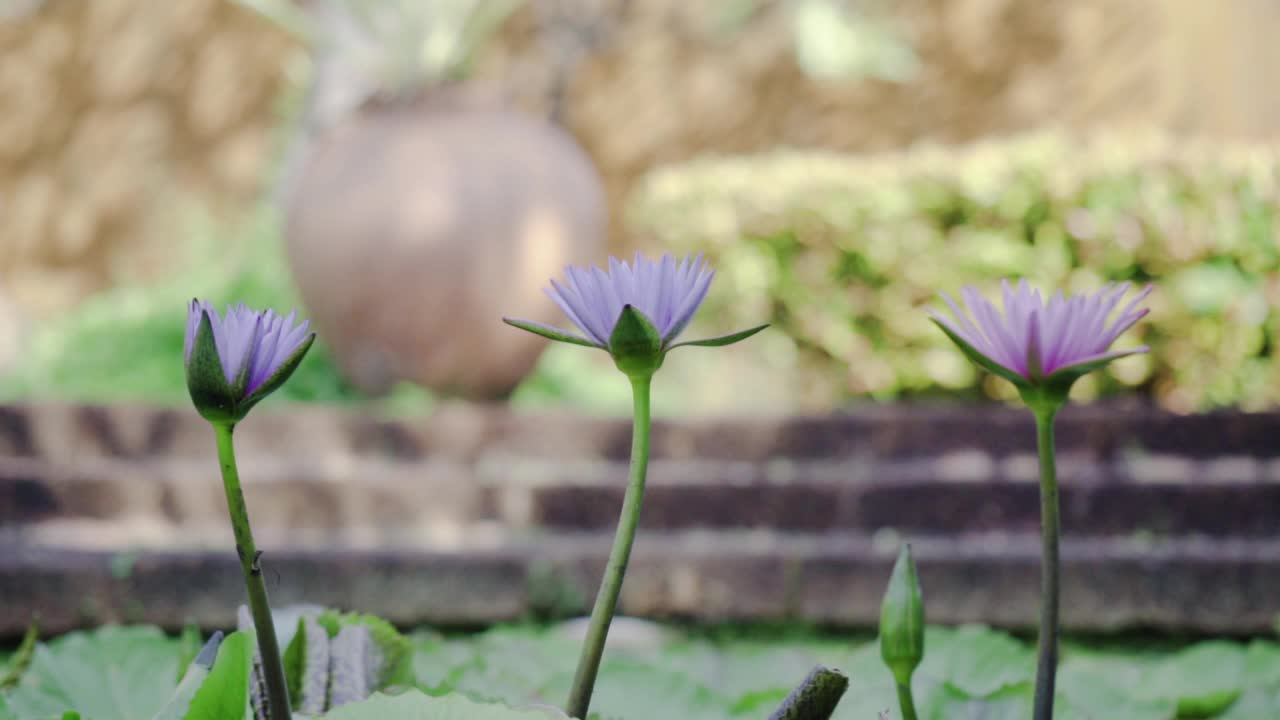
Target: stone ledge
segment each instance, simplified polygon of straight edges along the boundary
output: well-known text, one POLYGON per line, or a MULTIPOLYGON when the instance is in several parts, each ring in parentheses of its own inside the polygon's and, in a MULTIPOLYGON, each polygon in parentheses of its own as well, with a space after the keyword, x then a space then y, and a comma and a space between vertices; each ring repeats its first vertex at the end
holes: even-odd
MULTIPOLYGON (((314 602, 378 613, 400 624, 464 625, 516 620, 536 611, 582 612, 602 572, 609 545, 608 534, 522 538, 494 548, 445 553, 427 548, 377 550, 270 550, 265 558, 274 603, 314 602)), ((663 619, 692 619, 704 622, 795 620, 849 626, 873 626, 894 555, 893 545, 857 535, 774 538, 759 533, 683 533, 640 536, 622 599, 624 613, 663 619)), ((1280 592, 1280 543, 1273 541, 1173 541, 1152 545, 1128 541, 1068 540, 1063 543, 1063 623, 1069 631, 1105 632, 1134 627, 1239 634, 1269 632, 1280 592)), ((0 558, 0 634, 18 634, 35 611, 51 633, 102 622, 144 621, 174 628, 189 620, 207 627, 228 627, 244 594, 234 553, 151 551, 136 555, 19 545, 0 558)), ((1033 534, 921 538, 912 540, 933 623, 983 622, 1014 629, 1032 628, 1038 596, 1038 540, 1033 534)))

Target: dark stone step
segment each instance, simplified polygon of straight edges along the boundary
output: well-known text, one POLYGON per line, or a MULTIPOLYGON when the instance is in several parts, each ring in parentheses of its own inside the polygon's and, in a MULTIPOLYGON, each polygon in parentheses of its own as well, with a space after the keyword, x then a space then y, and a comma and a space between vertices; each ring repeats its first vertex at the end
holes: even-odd
MULTIPOLYGON (((886 527, 906 532, 965 533, 992 531, 1035 531, 1040 525, 1040 498, 1038 484, 1003 480, 980 483, 927 480, 885 481, 862 485, 823 483, 735 486, 711 483, 692 485, 653 485, 646 489, 643 526, 650 529, 731 528, 762 528, 784 532, 873 531, 886 527)), ((1108 536, 1141 533, 1267 538, 1280 536, 1280 484, 1228 483, 1218 484, 1088 482, 1060 487, 1063 532, 1069 535, 1108 536)), ((532 493, 534 524, 551 529, 609 529, 615 525, 625 489, 616 485, 568 485, 539 488, 532 493)))
MULTIPOLYGON (((405 626, 474 624, 516 620, 535 612, 581 613, 594 593, 611 542, 607 533, 567 536, 513 536, 491 547, 466 543, 454 550, 425 547, 365 551, 351 548, 285 549, 263 542, 271 600, 280 605, 311 602, 377 613, 405 626)), ((622 597, 623 613, 648 617, 704 621, 799 621, 873 627, 897 544, 849 534, 780 538, 754 533, 653 533, 639 537, 622 597)), ((1067 540, 1063 545, 1063 626, 1069 631, 1107 632, 1135 628, 1226 634, 1269 633, 1280 593, 1280 542, 1180 540, 1154 544, 1129 541, 1067 540)), ((237 562, 231 549, 92 551, 45 546, 35 547, 7 541, 0 565, 0 634, 17 635, 36 611, 48 633, 104 622, 151 622, 172 628, 192 620, 206 627, 229 627, 244 596, 237 562)), ((983 622, 1015 630, 1034 626, 1039 588, 1039 539, 1025 535, 956 538, 919 536, 913 542, 931 623, 983 622)))
MULTIPOLYGON (((746 463, 657 461, 651 469, 643 516, 643 527, 658 530, 751 528, 779 532, 875 531, 883 528, 943 534, 995 531, 1035 531, 1039 524, 1039 492, 1033 465, 953 462, 945 459, 908 462, 764 465, 746 463)), ((625 489, 626 467, 618 463, 563 463, 495 460, 472 464, 444 461, 410 463, 377 461, 303 462, 258 458, 241 467, 247 494, 259 525, 301 531, 372 527, 391 529, 484 525, 578 531, 611 530, 615 525, 625 489)), ((1064 461, 1060 481, 1064 533, 1086 537, 1141 534, 1263 538, 1280 536, 1280 481, 1207 463, 1151 459, 1114 466, 1064 461)), ((205 462, 136 462, 103 460, 66 467, 36 460, 0 458, 0 523, 28 525, 62 520, 135 521, 140 518, 175 528, 223 524, 224 495, 216 466, 205 462)))
MULTIPOLYGON (((413 460, 427 458, 473 459, 487 452, 525 457, 621 460, 628 457, 631 425, 627 419, 558 414, 526 415, 499 408, 448 405, 425 419, 395 420, 311 406, 282 410, 277 406, 255 414, 242 425, 237 438, 243 452, 303 457, 327 454, 413 460)), ((677 459, 724 459, 756 462, 782 458, 805 460, 859 457, 906 458, 977 449, 997 458, 1034 451, 1034 430, 1026 410, 999 406, 932 406, 890 405, 864 408, 830 417, 657 420, 652 441, 654 457, 677 459)), ((0 455, 43 458, 63 462, 80 457, 213 457, 213 440, 207 425, 191 410, 128 405, 92 406, 36 404, 0 406, 0 455)), ((1280 413, 1244 413, 1229 411, 1183 416, 1140 406, 1093 405, 1067 407, 1060 415, 1057 428, 1058 449, 1110 461, 1133 450, 1195 458, 1237 456, 1280 458, 1280 413)))

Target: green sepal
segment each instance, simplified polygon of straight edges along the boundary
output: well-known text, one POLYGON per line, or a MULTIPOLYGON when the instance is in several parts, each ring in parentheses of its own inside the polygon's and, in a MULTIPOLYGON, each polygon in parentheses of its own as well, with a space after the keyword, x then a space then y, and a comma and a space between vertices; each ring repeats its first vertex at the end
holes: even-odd
POLYGON ((720 347, 730 345, 746 339, 769 327, 767 323, 749 329, 717 337, 691 341, 680 342, 669 346, 668 350, 683 346, 714 347, 720 347))
POLYGON ((561 332, 555 329, 541 324, 504 317, 503 322, 509 325, 546 338, 555 341, 600 349, 598 344, 577 336, 561 332))
POLYGON ((1136 354, 1142 350, 1136 350, 1101 359, 1069 365, 1060 368, 1044 379, 1044 386, 1053 389, 1056 395, 1060 395, 1061 403, 1065 403, 1071 387, 1080 378, 1097 370, 1104 368, 1116 360, 1136 354))
POLYGON ((628 303, 623 307, 609 340, 609 351, 619 369, 630 377, 650 376, 662 365, 664 353, 661 337, 652 322, 641 312, 628 303))
POLYGON ((1018 389, 1022 400, 1037 417, 1052 418, 1066 404, 1071 386, 1084 374, 1059 376, 1059 372, 1044 380, 1043 384, 1018 389))
MULTIPOLYGON (((250 409, 285 383, 297 368, 313 344, 316 336, 312 332, 302 343, 259 388, 238 403, 237 409, 242 419, 250 409)), ((251 364, 246 361, 246 369, 251 364)))
POLYGON ((202 417, 214 423, 235 423, 243 416, 238 414, 237 397, 226 379, 214 338, 211 321, 207 311, 202 311, 201 318, 186 365, 186 381, 193 404, 202 417))
POLYGON ((879 631, 882 660, 893 674, 897 684, 909 686, 911 676, 924 657, 924 607, 921 589, 909 545, 904 543, 895 564, 882 602, 879 631))
POLYGON ((1009 381, 1020 389, 1032 387, 1032 383, 1027 378, 1000 364, 980 352, 960 337, 944 324, 932 318, 930 319, 956 344, 965 356, 978 366, 1009 381))

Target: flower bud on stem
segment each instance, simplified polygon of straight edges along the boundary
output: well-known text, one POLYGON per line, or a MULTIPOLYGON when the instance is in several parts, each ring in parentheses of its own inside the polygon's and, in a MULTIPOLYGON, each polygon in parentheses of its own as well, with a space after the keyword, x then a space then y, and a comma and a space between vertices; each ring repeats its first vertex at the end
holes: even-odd
POLYGON ((893 675, 904 720, 916 720, 917 716, 911 692, 911 676, 924 657, 924 608, 921 590, 909 544, 903 543, 894 566, 882 603, 879 632, 882 659, 893 675))

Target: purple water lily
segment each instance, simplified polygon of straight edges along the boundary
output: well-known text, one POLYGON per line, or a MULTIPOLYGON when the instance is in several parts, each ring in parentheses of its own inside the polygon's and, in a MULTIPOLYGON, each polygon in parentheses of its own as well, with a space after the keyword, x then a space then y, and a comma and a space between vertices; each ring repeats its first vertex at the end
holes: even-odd
POLYGON ((255 681, 260 677, 265 689, 265 697, 254 696, 259 715, 276 720, 287 720, 292 717, 289 694, 262 571, 261 554, 256 548, 235 460, 233 430, 253 406, 282 385, 296 369, 316 338, 307 321, 296 325, 296 311, 282 317, 271 311, 255 311, 243 304, 228 307, 222 316, 209 302, 190 301, 184 341, 184 366, 188 389, 196 410, 210 423, 214 431, 230 519, 253 618, 257 628, 258 660, 255 664, 255 681))
POLYGON ((1082 376, 1118 358, 1148 351, 1145 346, 1124 350, 1110 350, 1112 343, 1149 311, 1138 306, 1152 290, 1147 286, 1117 312, 1130 284, 1109 284, 1095 293, 1065 296, 1059 291, 1046 301, 1023 280, 1014 289, 1006 280, 1003 284, 1003 313, 970 286, 963 289, 964 311, 945 293, 941 295, 953 313, 954 321, 930 310, 930 317, 974 363, 1013 383, 1035 419, 1039 455, 1043 554, 1037 667, 1033 707, 1034 720, 1052 719, 1058 648, 1058 622, 1060 574, 1059 551, 1060 520, 1054 437, 1054 418, 1067 401, 1072 384, 1082 376))
MULTIPOLYGON (((633 264, 610 257, 607 272, 598 267, 586 268, 566 267, 564 285, 553 280, 546 292, 585 337, 579 339, 602 348, 606 348, 624 307, 630 305, 645 316, 657 331, 664 344, 668 344, 683 331, 706 296, 715 273, 706 264, 702 256, 688 257, 678 262, 668 253, 657 261, 650 261, 637 252, 633 264)), ((550 326, 542 327, 559 332, 550 326)))
POLYGON ((223 316, 208 302, 193 300, 189 305, 184 347, 184 357, 189 388, 198 408, 208 417, 234 416, 237 421, 256 402, 282 384, 298 365, 315 338, 306 320, 298 324, 296 311, 282 317, 271 310, 256 311, 243 304, 228 306, 223 316), (208 326, 206 342, 202 343, 202 329, 208 326))
POLYGON ((1149 351, 1146 346, 1114 351, 1109 348, 1118 337, 1148 313, 1148 309, 1137 307, 1152 290, 1147 286, 1116 314, 1115 309, 1130 287, 1129 283, 1109 284, 1095 293, 1065 296, 1059 291, 1044 303, 1038 290, 1032 290, 1024 279, 1012 289, 1007 280, 1003 284, 1003 313, 971 287, 963 288, 964 311, 946 293, 940 293, 954 316, 954 321, 930 309, 930 317, 975 361, 1018 384, 1037 383, 1056 374, 1077 375, 1099 367, 1116 358, 1149 351))
POLYGON ((221 318, 211 303, 194 300, 190 302, 184 349, 185 359, 189 364, 192 349, 203 314, 208 314, 215 343, 227 383, 234 385, 241 372, 248 369, 244 396, 251 395, 276 373, 286 361, 315 335, 309 332, 309 320, 296 325, 297 311, 292 311, 286 316, 280 316, 272 310, 256 311, 242 303, 228 307, 221 318))
POLYGON ((1023 280, 1013 289, 1006 280, 1003 284, 1003 313, 970 286, 962 291, 967 313, 945 294, 941 295, 953 313, 954 321, 932 310, 929 315, 972 362, 1012 382, 1035 418, 1040 465, 1041 516, 1043 549, 1037 670, 1033 703, 1034 720, 1052 720, 1058 648, 1060 518, 1053 421, 1067 401, 1072 384, 1082 376, 1120 357, 1149 351, 1145 346, 1119 351, 1109 350, 1113 342, 1149 311, 1138 306, 1152 290, 1147 286, 1117 312, 1120 302, 1130 287, 1129 283, 1111 284, 1094 293, 1071 296, 1055 293, 1047 302, 1023 280))
POLYGON ((570 333, 542 323, 504 318, 506 323, 554 340, 604 349, 618 359, 624 356, 648 356, 660 366, 661 355, 679 345, 721 346, 739 341, 763 329, 764 325, 722 337, 678 343, 674 342, 693 318, 707 294, 714 274, 700 254, 678 261, 667 253, 655 262, 637 253, 632 264, 610 257, 607 271, 599 267, 583 268, 567 267, 563 284, 553 279, 546 292, 581 334, 570 333))

